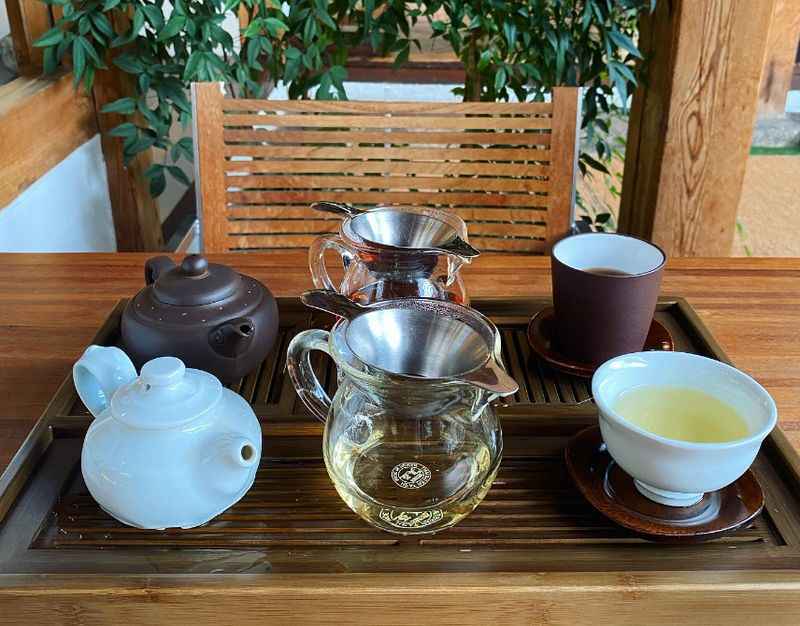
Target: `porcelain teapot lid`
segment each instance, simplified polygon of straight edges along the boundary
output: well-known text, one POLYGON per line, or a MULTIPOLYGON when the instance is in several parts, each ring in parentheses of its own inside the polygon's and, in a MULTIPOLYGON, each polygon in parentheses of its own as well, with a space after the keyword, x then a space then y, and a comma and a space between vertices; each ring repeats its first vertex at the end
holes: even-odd
POLYGON ((222 393, 222 385, 217 378, 203 371, 192 369, 187 369, 181 360, 174 357, 159 357, 148 362, 142 367, 140 376, 132 382, 119 388, 111 400, 111 413, 115 418, 132 427, 138 428, 163 429, 176 427, 195 419, 217 403, 222 393))
POLYGON ((180 359, 173 357, 159 357, 148 362, 142 367, 141 374, 138 378, 133 364, 123 351, 115 347, 90 346, 73 368, 73 375, 76 391, 93 416, 97 418, 110 413, 112 417, 133 428, 158 429, 174 428, 194 420, 216 405, 222 395, 222 386, 219 380, 211 374, 195 369, 187 369, 180 359))

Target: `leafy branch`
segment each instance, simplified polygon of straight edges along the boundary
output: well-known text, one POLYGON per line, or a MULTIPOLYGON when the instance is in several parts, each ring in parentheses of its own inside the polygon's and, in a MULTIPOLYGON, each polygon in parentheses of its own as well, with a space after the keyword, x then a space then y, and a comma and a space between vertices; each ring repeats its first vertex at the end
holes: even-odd
POLYGON ((74 84, 91 91, 97 73, 113 66, 130 76, 133 92, 102 107, 103 112, 125 115, 127 119, 109 132, 123 140, 123 153, 126 165, 141 152, 154 147, 163 151, 163 161, 150 166, 145 173, 149 181, 151 194, 157 196, 165 190, 167 173, 184 184, 191 183, 178 165, 180 159, 192 160, 192 143, 187 137, 173 142, 169 133, 174 123, 189 124, 192 107, 186 92, 191 82, 224 81, 234 95, 241 97, 262 97, 267 85, 282 81, 288 85, 290 98, 307 98, 313 91, 315 99, 345 99, 346 62, 350 51, 366 40, 379 49, 408 55, 411 14, 400 0, 295 0, 285 4, 277 0, 174 0, 171 4, 162 0, 42 0, 61 9, 63 17, 34 44, 44 48, 44 69, 49 74, 66 60, 71 60, 74 84), (222 26, 227 14, 246 16, 245 25, 236 39, 222 26))
POLYGON ((418 19, 428 19, 435 38, 446 39, 466 69, 465 85, 455 90, 467 100, 542 100, 555 85, 584 86, 582 131, 595 150, 581 153, 579 165, 583 174, 592 169, 606 174, 613 150, 608 138, 610 114, 624 104, 637 82, 643 59, 635 43, 640 12, 653 8, 654 0, 430 0, 426 2, 397 0, 174 0, 171 5, 163 0, 42 0, 61 9, 62 18, 34 44, 44 48, 44 71, 51 72, 66 60, 71 60, 74 83, 91 91, 97 73, 113 66, 130 77, 132 92, 104 106, 102 110, 128 118, 109 132, 122 139, 125 163, 151 147, 163 151, 163 159, 146 170, 153 196, 165 189, 167 174, 185 184, 189 182, 178 162, 192 159, 191 139, 171 140, 169 132, 174 123, 188 124, 192 112, 186 89, 192 81, 224 81, 236 97, 262 97, 267 86, 283 81, 291 98, 346 99, 347 61, 351 50, 368 43, 376 52, 393 55, 397 66, 406 62, 415 43, 411 29, 418 19), (244 25, 235 38, 223 26, 225 16, 242 16, 244 25))

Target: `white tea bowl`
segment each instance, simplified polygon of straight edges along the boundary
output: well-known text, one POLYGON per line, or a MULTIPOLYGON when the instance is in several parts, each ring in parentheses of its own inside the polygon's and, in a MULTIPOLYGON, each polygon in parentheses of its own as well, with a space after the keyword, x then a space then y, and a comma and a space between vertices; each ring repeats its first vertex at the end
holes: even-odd
POLYGON ((690 506, 700 501, 705 493, 721 489, 734 482, 745 473, 755 459, 762 442, 777 423, 777 410, 774 401, 765 389, 748 375, 719 361, 689 353, 652 351, 627 354, 611 359, 598 368, 592 379, 592 393, 598 407, 601 433, 610 455, 633 479, 640 493, 651 500, 668 506, 690 506), (748 435, 740 439, 718 443, 692 442, 667 438, 645 430, 622 417, 614 408, 621 394, 639 386, 664 386, 696 389, 711 395, 733 407, 744 420, 748 428, 748 435))

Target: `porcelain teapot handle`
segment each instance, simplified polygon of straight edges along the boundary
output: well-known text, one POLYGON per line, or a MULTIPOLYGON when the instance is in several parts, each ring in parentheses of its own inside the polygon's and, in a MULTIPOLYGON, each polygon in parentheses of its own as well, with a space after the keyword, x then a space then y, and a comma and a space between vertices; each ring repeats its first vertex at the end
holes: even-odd
POLYGON ((99 417, 109 406, 114 392, 121 386, 129 383, 137 378, 137 372, 129 357, 120 349, 116 347, 105 347, 94 345, 87 348, 80 359, 73 365, 73 379, 76 390, 83 403, 95 418, 99 417))
POLYGON ((333 283, 327 269, 324 256, 327 249, 333 249, 341 256, 343 265, 346 270, 355 257, 354 252, 347 246, 339 235, 324 235, 314 240, 309 248, 309 267, 313 283, 317 289, 327 289, 335 291, 339 291, 333 283))
POLYGON ((312 329, 300 333, 293 338, 288 347, 287 356, 287 369, 290 378, 300 399, 313 415, 322 421, 326 421, 332 402, 316 375, 311 364, 311 351, 318 350, 330 355, 328 344, 329 332, 319 329, 312 329))

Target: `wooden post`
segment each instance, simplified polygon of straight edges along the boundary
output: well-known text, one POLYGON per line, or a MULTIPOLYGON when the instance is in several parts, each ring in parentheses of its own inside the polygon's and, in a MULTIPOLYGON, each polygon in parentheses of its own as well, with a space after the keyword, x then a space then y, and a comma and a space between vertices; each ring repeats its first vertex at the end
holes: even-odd
POLYGON ((620 231, 651 239, 672 256, 724 256, 730 254, 746 161, 749 152, 762 67, 775 0, 659 0, 655 14, 644 18, 639 43, 649 61, 646 82, 635 92, 630 120, 619 223, 620 231))
POLYGON ((227 220, 224 212, 225 206, 219 206, 220 198, 224 203, 225 191, 223 120, 224 88, 222 83, 192 83, 192 89, 194 153, 196 204, 200 222, 201 248, 204 252, 218 252, 227 251, 226 230, 227 220))
POLYGON ((131 95, 133 87, 128 76, 118 69, 96 73, 94 96, 98 127, 102 135, 102 146, 106 164, 109 190, 116 235, 118 251, 160 251, 165 247, 159 214, 155 201, 150 195, 144 172, 152 162, 150 150, 140 153, 126 168, 123 158, 123 143, 121 139, 109 135, 108 131, 126 119, 122 115, 99 112, 102 106, 119 98, 131 95))
POLYGON ((10 26, 20 76, 36 76, 40 74, 42 69, 43 49, 33 47, 33 42, 52 27, 52 22, 49 5, 40 0, 6 0, 6 4, 10 26))
POLYGON ((553 134, 551 138, 552 155, 551 160, 552 182, 551 201, 547 223, 547 243, 548 249, 559 240, 569 234, 575 217, 575 190, 580 122, 581 100, 581 89, 572 87, 555 87, 552 94, 553 102, 553 134))
POLYGON ((791 85, 800 36, 800 2, 796 0, 776 0, 768 38, 766 55, 760 84, 758 113, 759 117, 782 117, 785 113, 787 95, 791 85))

